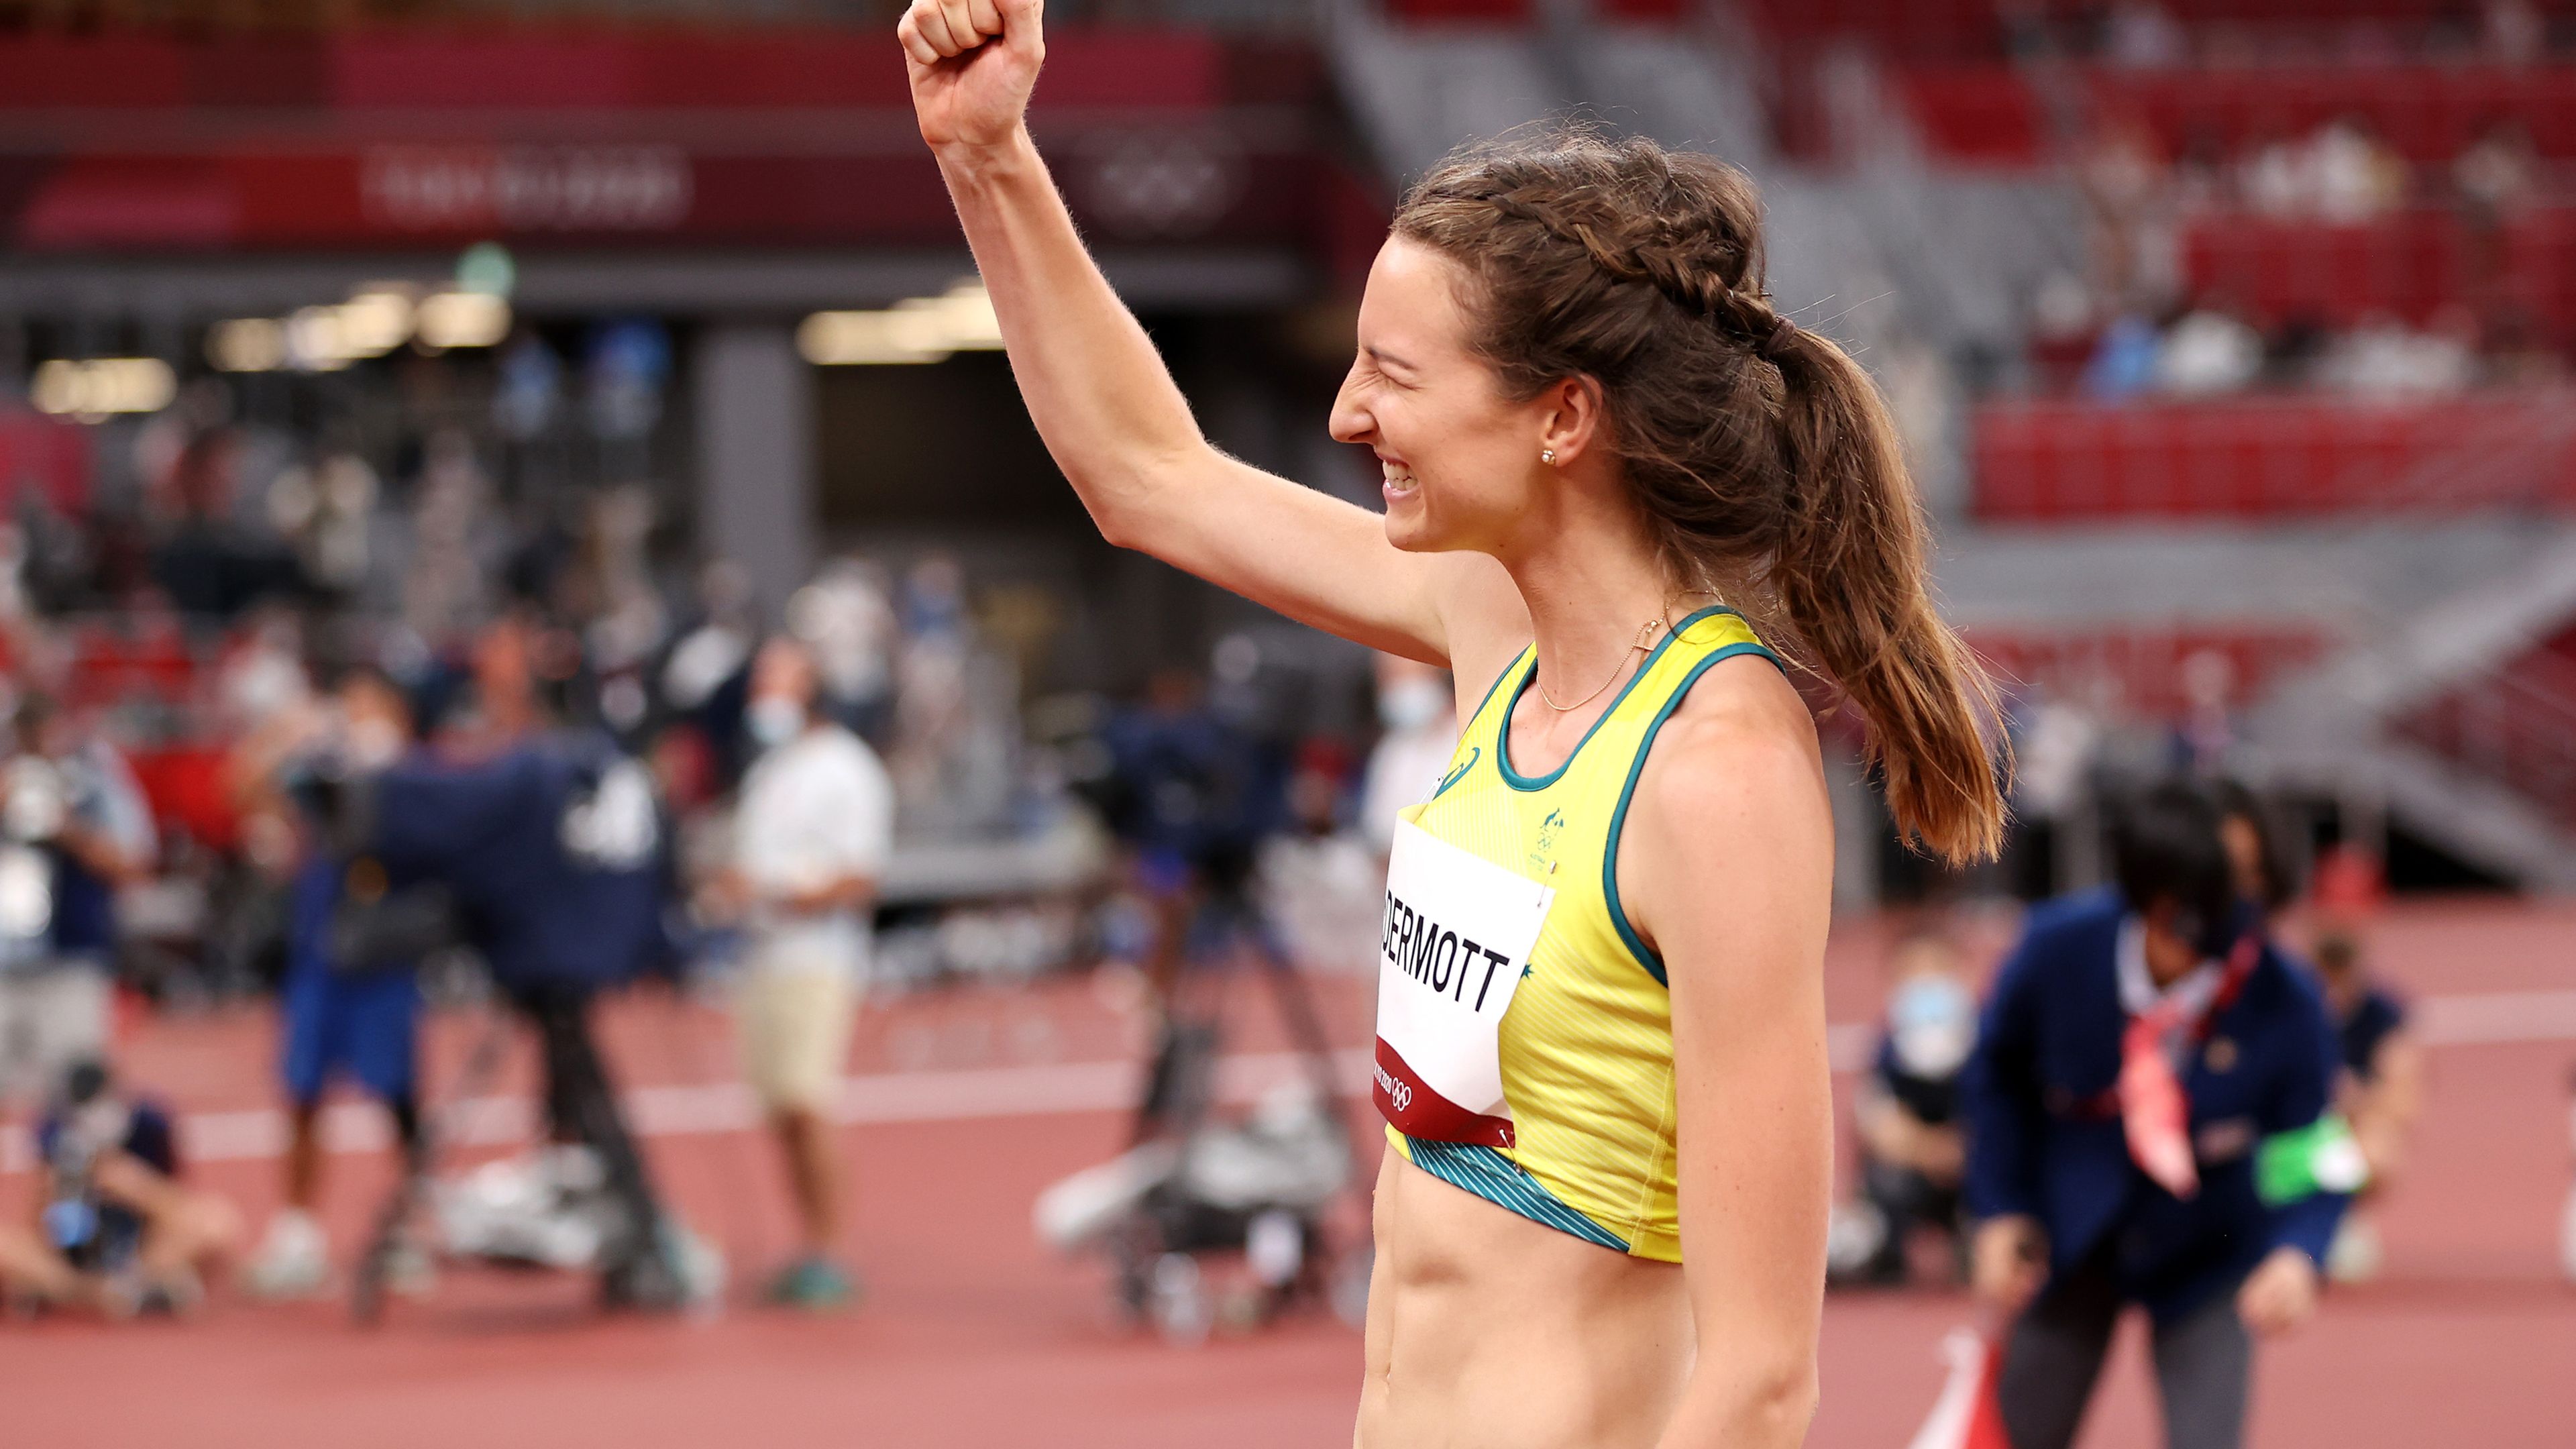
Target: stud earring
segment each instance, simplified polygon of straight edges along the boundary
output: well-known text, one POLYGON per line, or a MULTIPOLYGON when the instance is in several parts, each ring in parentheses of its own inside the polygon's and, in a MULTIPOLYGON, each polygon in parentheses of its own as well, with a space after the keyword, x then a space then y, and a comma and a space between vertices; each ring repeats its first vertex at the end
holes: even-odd
POLYGON ((1553 466, 1557 460, 1556 450, 1552 448, 1543 448, 1541 454, 1543 464, 1553 466))

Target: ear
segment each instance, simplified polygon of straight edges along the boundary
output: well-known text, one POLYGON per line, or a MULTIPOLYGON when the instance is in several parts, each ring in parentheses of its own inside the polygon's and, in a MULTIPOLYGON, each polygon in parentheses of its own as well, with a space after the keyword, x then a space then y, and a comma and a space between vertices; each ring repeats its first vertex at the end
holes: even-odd
POLYGON ((1554 451, 1556 467, 1571 467, 1592 446, 1605 438, 1604 395, 1596 379, 1579 375, 1560 380, 1542 391, 1532 402, 1540 422, 1539 448, 1554 451))

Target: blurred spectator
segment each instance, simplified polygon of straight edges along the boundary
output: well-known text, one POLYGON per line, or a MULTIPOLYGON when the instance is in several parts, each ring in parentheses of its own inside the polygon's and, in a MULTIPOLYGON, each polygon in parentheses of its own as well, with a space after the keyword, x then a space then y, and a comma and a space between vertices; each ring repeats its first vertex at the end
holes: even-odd
POLYGON ((1975 1044, 1977 1005, 1957 946, 1942 935, 1924 931, 1899 940, 1891 954, 1889 993, 1882 1035, 1869 1072, 1856 1089, 1854 1114, 1859 1144, 1860 1196, 1855 1217, 1861 1230, 1838 1257, 1848 1254, 1845 1279, 1875 1285, 1899 1285, 1910 1278, 1909 1248, 1918 1228, 1933 1228, 1960 1259, 1965 1260, 1959 1196, 1966 1155, 1958 1104, 1958 1078, 1975 1044))
POLYGON ((2105 295, 2122 305, 2160 312, 2170 305, 2180 286, 2180 257, 2168 168, 2158 136, 2142 115, 2122 114, 2105 121, 2095 132, 2080 175, 2096 221, 2093 238, 2095 276, 2105 295))
POLYGON ((2162 347, 2154 322, 2136 313, 2123 313, 2104 328, 2084 375, 2085 392, 2100 401, 2121 401, 2149 391, 2155 385, 2162 347))
MULTIPOLYGON (((1288 822, 1259 848, 1260 903, 1281 936, 1291 959, 1299 964, 1356 972, 1376 969, 1374 949, 1383 908, 1384 858, 1378 847, 1349 826, 1351 757, 1336 741, 1318 737, 1300 743, 1288 784, 1288 822)), ((1449 710, 1444 688, 1441 711, 1449 710)))
POLYGON ((2490 124, 2452 163, 2452 179, 2468 220, 2480 229, 2492 229, 2526 209, 2536 198, 2543 164, 2528 131, 2517 121, 2507 117, 2490 124))
POLYGON ((2464 309, 2453 307, 2436 316, 2431 330, 2417 331, 2388 316, 2374 319, 2329 344, 2315 369, 2319 384, 2349 393, 2372 396, 2444 395, 2465 390, 2477 380, 2476 325, 2464 309))
POLYGON ((1428 798, 1446 771, 1458 738, 1453 687, 1447 670, 1382 653, 1376 663, 1378 716, 1383 730, 1367 764, 1359 817, 1362 835, 1382 858, 1391 849, 1399 812, 1428 798))
POLYGON ((770 1301, 816 1311, 842 1306, 857 1292, 855 1280, 835 1259, 842 1245, 844 1184, 834 1116, 857 1005, 867 972, 873 900, 892 849, 894 795, 885 768, 866 743, 822 711, 816 661, 804 642, 778 636, 763 646, 754 665, 746 723, 762 751, 744 780, 735 819, 732 863, 709 886, 712 908, 745 921, 750 937, 736 1004, 745 1069, 785 1156, 801 1234, 799 1254, 769 1284, 770 1301))
POLYGON ((1271 833, 1280 815, 1277 779, 1258 742, 1208 706, 1204 681, 1192 670, 1166 666, 1151 677, 1143 705, 1113 715, 1101 735, 1112 765, 1104 811, 1111 828, 1130 851, 1134 884, 1152 906, 1157 925, 1146 974, 1158 991, 1167 991, 1178 976, 1189 921, 1208 897, 1232 898, 1247 883, 1260 842, 1271 833))
POLYGON ((477 458, 472 438, 461 432, 441 429, 429 438, 410 520, 411 548, 399 590, 402 620, 418 638, 437 643, 455 638, 480 625, 490 612, 490 589, 504 551, 498 523, 490 511, 490 484, 477 458))
POLYGON ((990 832, 1001 823, 1010 806, 1017 735, 1016 684, 1006 661, 980 647, 969 611, 963 568, 953 556, 934 552, 918 560, 905 577, 898 615, 905 638, 896 660, 895 731, 889 763, 896 785, 902 818, 925 834, 959 836, 990 832))
POLYGON ((693 713, 709 703, 721 687, 743 671, 749 663, 756 637, 750 580, 740 565, 728 559, 714 559, 701 567, 697 584, 698 619, 678 637, 665 659, 660 681, 661 694, 672 709, 693 713))
POLYGON ((2408 1138, 2422 1107, 2427 1065, 2402 999, 2378 981, 2368 962, 2371 928, 2385 899, 2385 878, 2375 857, 2347 843, 2337 843, 2319 860, 2310 910, 2314 957, 2339 1034, 2344 1072, 2338 1091, 2339 1106, 2370 1169, 2370 1179, 2339 1231, 2326 1267, 2340 1281, 2361 1281, 2376 1275, 2382 1259, 2373 1206, 2392 1174, 2402 1169, 2408 1138))
POLYGON ((2158 69, 2184 64, 2189 58, 2189 35, 2167 10, 2152 0, 2123 0, 2112 7, 2105 21, 2102 45, 2103 57, 2113 66, 2130 69, 2158 69))
POLYGON ((94 1059, 74 1066, 56 1092, 38 1131, 44 1223, 51 1247, 64 1265, 91 1285, 85 1295, 117 1312, 191 1313, 204 1299, 204 1278, 232 1251, 240 1236, 239 1213, 227 1200, 182 1183, 173 1120, 157 1102, 121 1092, 106 1068, 94 1059))
POLYGON ((2150 791, 2125 813, 2115 837, 2116 889, 2072 897, 2038 909, 1994 985, 1963 1087, 1969 1209, 1978 1216, 1973 1275, 1981 1296, 2012 1315, 1997 1386, 2004 1420, 2016 1449, 2062 1449, 2073 1440, 2119 1317, 2131 1303, 2148 1309, 2171 1449, 2240 1444, 2252 1365, 2250 1329, 2273 1334, 2299 1325, 2313 1310, 2318 1272, 2343 1206, 2340 1157, 2330 1161, 2334 1037, 2314 988, 2264 936, 2259 908, 2241 897, 2223 834, 2224 806, 2208 788, 2176 782, 2150 791))
POLYGON ((2010 719, 2015 728, 2014 768, 2012 780, 2015 830, 2009 847, 2015 894, 2025 900, 2038 900, 2056 892, 2062 835, 2070 837, 2078 827, 2077 814, 2089 803, 2091 775, 2101 733, 2101 722, 2091 712, 2054 691, 2025 692, 2016 702, 2010 719))
MULTIPOLYGON (((328 836, 331 820, 282 800, 290 790, 335 787, 342 779, 393 766, 414 746, 415 724, 407 699, 388 676, 358 668, 340 679, 330 715, 281 720, 246 745, 232 766, 239 789, 277 802, 275 812, 289 821, 296 861, 288 899, 280 1071, 289 1105, 289 1137, 282 1165, 282 1199, 247 1273, 247 1287, 262 1297, 291 1298, 322 1292, 330 1279, 328 1241, 317 1212, 323 1163, 319 1118, 325 1092, 335 1078, 353 1078, 391 1115, 406 1175, 426 1170, 425 1142, 416 1089, 416 1041, 420 996, 414 973, 420 952, 447 943, 444 889, 391 877, 373 857, 338 850, 328 836)), ((416 1284, 427 1272, 425 1257, 407 1249, 396 1276, 416 1284)))
POLYGON ((2190 772, 2207 778, 2224 774, 2235 746, 2237 731, 2235 714, 2238 679, 2235 664, 2226 653, 2215 649, 2200 649, 2183 658, 2178 668, 2184 701, 2183 713, 2174 725, 2173 763, 2190 772))
POLYGON ((2548 43, 2548 21, 2528 0, 2486 0, 2483 10, 2482 40, 2484 52, 2489 59, 2508 65, 2530 64, 2542 59, 2548 43))
POLYGON ((155 843, 149 810, 124 757, 45 695, 28 694, 17 702, 15 750, 0 769, 0 1092, 38 1100, 60 1089, 66 1072, 77 1062, 103 1059, 108 1049, 113 971, 118 943, 116 891, 150 870, 155 843))
POLYGON ((2369 1168, 2369 1180, 2340 1227, 2327 1259, 2327 1270, 2337 1281, 2356 1282, 2376 1277, 2384 1257, 2376 1224, 2375 1202, 2401 1168, 2412 1127, 2421 1113, 2425 1079, 2425 1060, 2402 1000, 2377 982, 2364 962, 2360 938, 2340 931, 2320 935, 2313 948, 2328 1007, 2337 1024, 2344 1070, 2337 1101, 2369 1168))
POLYGON ((2381 141, 2365 116, 2347 115, 2331 121, 2304 139, 2278 139, 2257 147, 2242 161, 2238 185, 2247 205, 2259 213, 2279 217, 2309 217, 2340 224, 2363 223, 2404 203, 2410 181, 2405 160, 2381 141))
MULTIPOLYGON (((884 739, 894 721, 896 684, 894 655, 900 633, 881 569, 855 558, 828 562, 813 581, 790 598, 787 627, 811 649, 819 673, 824 707, 866 740, 884 739)), ((943 610, 921 627, 945 633, 953 622, 943 610)), ((934 677, 944 686, 948 676, 939 670, 934 677)))
POLYGON ((2156 380, 2163 390, 2187 396, 2234 392, 2250 385, 2261 375, 2264 359, 2263 337, 2252 327, 2219 306, 2204 304, 2180 318, 2166 334, 2155 362, 2156 380))
POLYGON ((2557 383, 2567 378, 2567 357, 2550 343, 2527 309, 2507 308, 2493 318, 2489 327, 2486 366, 2490 383, 2497 386, 2528 386, 2557 383))
POLYGON ((224 738, 239 739, 256 732, 278 716, 307 704, 311 693, 303 662, 303 632, 296 614, 273 603, 256 610, 217 665, 218 729, 224 738))

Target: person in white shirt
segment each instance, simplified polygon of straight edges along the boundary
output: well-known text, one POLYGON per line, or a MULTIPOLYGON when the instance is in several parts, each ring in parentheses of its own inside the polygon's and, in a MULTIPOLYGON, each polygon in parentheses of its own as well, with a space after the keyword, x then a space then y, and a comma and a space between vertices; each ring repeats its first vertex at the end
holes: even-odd
POLYGON ((1367 763, 1360 813, 1361 831, 1382 858, 1391 848, 1399 812, 1430 797, 1447 768, 1459 735, 1448 671, 1387 653, 1377 659, 1378 707, 1384 730, 1367 763))
POLYGON ((856 1293, 855 1281, 831 1256, 841 1230, 842 1167, 829 1112, 840 1081, 869 951, 871 907, 891 845, 894 793, 880 758, 854 734, 816 711, 817 668, 804 643, 780 636, 765 644, 755 659, 745 723, 763 751, 746 774, 738 797, 732 860, 711 885, 712 904, 746 923, 748 942, 737 1007, 745 1072, 765 1108, 785 1155, 803 1233, 802 1252, 771 1283, 771 1300, 820 1311, 846 1304, 856 1293))

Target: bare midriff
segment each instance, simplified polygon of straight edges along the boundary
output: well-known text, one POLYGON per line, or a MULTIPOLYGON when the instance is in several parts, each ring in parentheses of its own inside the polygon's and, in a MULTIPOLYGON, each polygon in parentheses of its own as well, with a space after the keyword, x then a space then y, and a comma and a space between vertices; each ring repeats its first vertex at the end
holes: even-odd
POLYGON ((1655 1443, 1676 1402, 1692 1361, 1694 1336, 1679 1266, 1628 1256, 1533 1221, 1421 1171, 1390 1147, 1380 1168, 1373 1212, 1376 1246, 1365 1342, 1366 1371, 1355 1438, 1356 1449, 1647 1449, 1655 1443))

